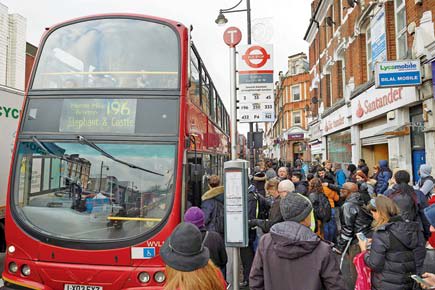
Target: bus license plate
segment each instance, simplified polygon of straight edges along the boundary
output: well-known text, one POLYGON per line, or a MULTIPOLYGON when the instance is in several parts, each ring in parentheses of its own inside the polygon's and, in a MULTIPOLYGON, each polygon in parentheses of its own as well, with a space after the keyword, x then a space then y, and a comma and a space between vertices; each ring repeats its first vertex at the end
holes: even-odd
POLYGON ((65 290, 103 290, 103 287, 101 286, 82 285, 70 284, 65 284, 64 289, 65 290))

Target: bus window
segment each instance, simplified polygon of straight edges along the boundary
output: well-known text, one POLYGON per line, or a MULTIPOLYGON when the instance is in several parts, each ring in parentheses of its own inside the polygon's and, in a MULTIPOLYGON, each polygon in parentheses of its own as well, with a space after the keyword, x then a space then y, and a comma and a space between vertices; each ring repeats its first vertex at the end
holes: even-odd
POLYGON ((208 115, 212 112, 210 109, 209 91, 209 87, 207 78, 205 74, 201 74, 201 94, 202 110, 208 115))
POLYGON ((216 121, 216 99, 215 92, 212 88, 209 92, 209 101, 210 115, 209 113, 210 118, 214 121, 216 121))
POLYGON ((58 28, 49 34, 38 63, 32 89, 58 89, 111 88, 162 89, 179 89, 179 69, 180 65, 179 42, 175 31, 168 26, 163 24, 142 20, 122 18, 112 18, 110 19, 99 19, 83 21, 58 28))
POLYGON ((189 90, 190 94, 190 99, 195 105, 200 106, 199 85, 199 77, 198 60, 194 55, 193 51, 192 53, 193 57, 192 56, 191 63, 191 86, 189 90))

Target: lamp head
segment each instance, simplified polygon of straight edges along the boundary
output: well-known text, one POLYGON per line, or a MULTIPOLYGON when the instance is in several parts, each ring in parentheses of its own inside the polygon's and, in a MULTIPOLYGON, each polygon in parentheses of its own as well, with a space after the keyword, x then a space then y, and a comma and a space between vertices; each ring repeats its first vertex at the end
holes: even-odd
POLYGON ((218 16, 215 21, 215 23, 219 25, 223 25, 227 23, 228 21, 228 20, 224 15, 222 12, 221 10, 218 16))

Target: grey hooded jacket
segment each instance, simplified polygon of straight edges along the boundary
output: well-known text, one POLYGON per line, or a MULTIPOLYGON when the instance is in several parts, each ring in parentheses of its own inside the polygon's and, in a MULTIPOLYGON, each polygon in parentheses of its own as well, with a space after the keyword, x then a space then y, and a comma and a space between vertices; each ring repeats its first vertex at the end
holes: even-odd
POLYGON ((422 164, 419 169, 420 177, 421 177, 419 181, 414 187, 414 189, 419 190, 424 193, 425 196, 429 199, 433 193, 434 185, 434 180, 432 176, 431 175, 432 168, 430 165, 422 164))
POLYGON ((330 244, 323 241, 307 227, 298 223, 290 221, 285 221, 274 225, 271 229, 270 233, 263 235, 259 244, 250 273, 249 285, 251 290, 345 290, 344 281, 340 272, 338 262, 338 256, 332 252, 332 248, 330 244))

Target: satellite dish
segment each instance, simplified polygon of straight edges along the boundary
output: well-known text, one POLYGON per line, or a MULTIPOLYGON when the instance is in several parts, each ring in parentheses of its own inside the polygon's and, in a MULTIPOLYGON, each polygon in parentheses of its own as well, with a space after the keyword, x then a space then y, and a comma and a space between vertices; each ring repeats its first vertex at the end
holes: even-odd
POLYGON ((353 8, 354 6, 355 8, 355 2, 356 4, 355 0, 347 0, 348 5, 353 8))
POLYGON ((313 104, 317 104, 318 102, 318 98, 317 97, 313 97, 311 100, 312 105, 313 104))

